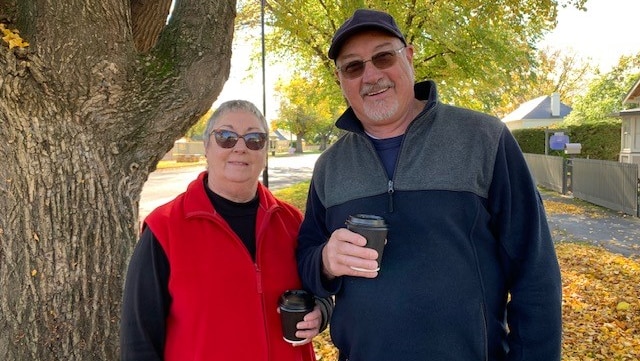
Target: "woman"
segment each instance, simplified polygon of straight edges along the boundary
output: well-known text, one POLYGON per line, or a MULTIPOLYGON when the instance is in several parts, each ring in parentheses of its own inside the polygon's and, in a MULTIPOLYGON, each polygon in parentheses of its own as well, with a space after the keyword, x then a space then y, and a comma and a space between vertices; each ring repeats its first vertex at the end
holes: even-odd
POLYGON ((279 296, 287 289, 301 288, 295 261, 296 236, 303 216, 298 209, 277 199, 257 180, 266 164, 267 123, 260 111, 249 101, 233 100, 222 104, 210 117, 204 135, 207 169, 180 195, 170 202, 154 210, 145 220, 142 234, 130 262, 125 285, 121 325, 121 360, 223 360, 306 361, 315 360, 311 339, 325 327, 333 304, 330 299, 317 300, 317 306, 298 325, 297 337, 306 339, 302 345, 294 346, 283 340, 278 305, 279 296))

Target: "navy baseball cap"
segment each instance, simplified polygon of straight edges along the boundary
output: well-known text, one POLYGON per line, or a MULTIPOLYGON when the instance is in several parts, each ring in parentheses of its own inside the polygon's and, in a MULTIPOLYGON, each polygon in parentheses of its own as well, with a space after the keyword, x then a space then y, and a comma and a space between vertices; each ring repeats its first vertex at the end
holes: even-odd
POLYGON ((407 45, 406 41, 402 33, 398 27, 393 17, 387 13, 370 9, 357 9, 351 17, 344 22, 334 35, 328 54, 330 59, 335 60, 344 42, 351 36, 364 30, 371 29, 380 30, 388 33, 402 40, 405 46, 407 45))

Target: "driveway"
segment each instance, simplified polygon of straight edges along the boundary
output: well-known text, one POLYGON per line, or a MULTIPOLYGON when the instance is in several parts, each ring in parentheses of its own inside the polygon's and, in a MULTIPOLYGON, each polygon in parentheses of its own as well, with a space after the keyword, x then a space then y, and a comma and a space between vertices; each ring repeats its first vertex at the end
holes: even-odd
POLYGON ((579 208, 582 212, 571 212, 563 213, 547 212, 548 222, 554 238, 555 242, 570 241, 584 242, 600 246, 612 252, 629 257, 640 258, 640 218, 621 213, 574 198, 565 196, 555 192, 543 190, 541 194, 545 202, 556 202, 579 208))

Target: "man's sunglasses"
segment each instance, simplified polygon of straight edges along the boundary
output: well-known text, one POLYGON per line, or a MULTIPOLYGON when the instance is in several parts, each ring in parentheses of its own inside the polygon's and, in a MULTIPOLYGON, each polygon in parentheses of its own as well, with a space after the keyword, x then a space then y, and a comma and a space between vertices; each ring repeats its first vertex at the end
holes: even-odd
POLYGON ((239 138, 243 139, 247 148, 251 150, 258 150, 262 149, 265 145, 267 137, 267 133, 254 132, 245 134, 241 136, 235 132, 228 130, 214 130, 213 133, 216 143, 222 148, 233 148, 238 142, 239 138))
POLYGON ((360 77, 364 72, 366 63, 370 61, 377 69, 385 69, 389 68, 395 64, 397 59, 397 54, 407 47, 403 47, 396 50, 383 51, 375 54, 370 59, 353 61, 344 64, 337 68, 347 79, 354 79, 360 77))

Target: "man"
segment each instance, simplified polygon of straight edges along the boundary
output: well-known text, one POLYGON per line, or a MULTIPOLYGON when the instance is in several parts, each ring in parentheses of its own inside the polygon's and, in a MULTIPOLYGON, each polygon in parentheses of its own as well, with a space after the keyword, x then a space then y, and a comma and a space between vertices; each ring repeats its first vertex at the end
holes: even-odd
POLYGON ((336 295, 336 304, 331 323, 331 338, 340 351, 339 360, 359 361, 422 360, 453 361, 496 360, 547 361, 560 360, 561 332, 561 284, 559 268, 541 200, 518 145, 506 127, 495 117, 439 103, 435 85, 431 80, 414 84, 413 47, 407 43, 393 18, 384 12, 360 9, 335 32, 328 54, 335 61, 337 79, 350 106, 335 124, 347 133, 317 159, 297 251, 298 265, 304 286, 321 297, 336 295), (377 252, 365 247, 365 238, 344 228, 347 216, 361 213, 382 216, 390 227, 379 271, 375 271, 377 252))

